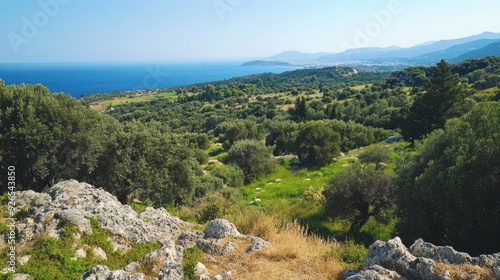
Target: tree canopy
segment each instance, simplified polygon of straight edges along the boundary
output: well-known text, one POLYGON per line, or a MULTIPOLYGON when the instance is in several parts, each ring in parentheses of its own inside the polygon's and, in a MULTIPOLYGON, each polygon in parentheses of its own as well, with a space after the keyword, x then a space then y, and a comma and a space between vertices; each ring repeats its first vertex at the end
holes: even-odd
POLYGON ((495 252, 500 250, 499 236, 500 210, 500 136, 500 102, 488 102, 479 104, 461 118, 448 121, 444 129, 431 133, 428 138, 416 144, 416 153, 401 162, 399 168, 399 210, 401 219, 400 228, 401 235, 410 241, 420 237, 431 242, 456 246, 457 249, 474 253, 495 252))
POLYGON ((438 128, 443 128, 447 119, 454 116, 451 109, 460 101, 459 98, 463 98, 458 77, 451 72, 451 66, 443 60, 435 66, 431 68, 431 76, 424 86, 423 92, 417 95, 409 111, 403 130, 403 134, 407 139, 416 140, 438 128))

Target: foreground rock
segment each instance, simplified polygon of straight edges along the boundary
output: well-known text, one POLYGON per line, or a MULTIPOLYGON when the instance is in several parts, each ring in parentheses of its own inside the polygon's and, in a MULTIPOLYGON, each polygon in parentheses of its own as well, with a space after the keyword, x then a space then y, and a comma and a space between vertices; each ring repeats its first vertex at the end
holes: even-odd
POLYGON ((170 240, 181 233, 179 225, 186 223, 168 214, 166 210, 162 208, 156 209, 148 208, 139 216, 129 205, 123 205, 112 195, 104 190, 95 188, 88 184, 71 180, 59 183, 50 188, 47 193, 36 193, 32 191, 20 192, 18 196, 19 208, 29 209, 27 214, 28 218, 21 221, 17 226, 18 235, 21 242, 28 242, 43 233, 47 233, 51 236, 58 237, 61 233, 58 225, 61 220, 66 221, 77 226, 82 232, 92 233, 89 218, 94 216, 101 223, 102 227, 113 234, 114 242, 123 246, 127 243, 126 240, 131 240, 135 242, 148 242, 157 241, 164 242, 170 240))
MULTIPOLYGON (((483 255, 473 258, 467 253, 458 252, 451 247, 447 246, 436 246, 430 243, 425 242, 421 239, 417 240, 409 249, 402 243, 400 238, 397 237, 387 242, 378 241, 370 246, 368 256, 364 263, 364 269, 357 273, 348 270, 344 275, 344 279, 353 280, 376 280, 399 279, 418 280, 422 279, 435 280, 443 280, 450 279, 450 272, 446 271, 441 274, 436 271, 436 261, 457 265, 467 264, 483 267, 493 271, 500 269, 500 254, 488 255, 483 255)), ((468 275, 465 271, 462 276, 465 279, 480 279, 475 275, 468 275)), ((500 279, 500 275, 498 275, 496 279, 500 279)))
MULTIPOLYGON (((184 271, 182 263, 183 250, 198 245, 206 254, 217 255, 230 255, 235 249, 233 242, 237 239, 252 240, 247 251, 249 253, 260 250, 269 243, 261 238, 240 234, 235 225, 226 220, 218 219, 211 221, 204 232, 196 230, 189 229, 192 225, 176 217, 171 216, 164 208, 155 209, 150 207, 146 208, 140 215, 129 206, 121 204, 114 196, 107 192, 85 183, 80 183, 74 180, 70 180, 56 184, 45 193, 38 193, 31 191, 19 192, 17 196, 18 207, 25 210, 16 226, 16 233, 21 243, 29 242, 46 235, 56 238, 62 237, 64 225, 68 223, 77 226, 80 232, 74 234, 75 240, 81 239, 82 234, 89 235, 93 234, 93 224, 94 218, 100 223, 101 227, 111 233, 109 240, 113 243, 115 249, 129 249, 137 242, 160 242, 161 248, 150 253, 120 269, 111 271, 107 266, 97 265, 82 275, 80 279, 89 280, 136 280, 153 278, 159 280, 179 280, 184 278, 184 271)), ((87 251, 82 248, 91 248, 85 244, 74 243, 74 260, 88 257, 87 251)), ((92 253, 94 260, 105 261, 107 258, 106 253, 102 248, 94 247, 92 253)), ((210 279, 210 273, 200 262, 197 267, 199 279, 210 279)), ((214 275, 213 279, 231 279, 235 271, 229 271, 214 275)), ((15 276, 22 280, 23 275, 19 274, 15 276)), ((20 260, 27 256, 20 256, 20 260)))

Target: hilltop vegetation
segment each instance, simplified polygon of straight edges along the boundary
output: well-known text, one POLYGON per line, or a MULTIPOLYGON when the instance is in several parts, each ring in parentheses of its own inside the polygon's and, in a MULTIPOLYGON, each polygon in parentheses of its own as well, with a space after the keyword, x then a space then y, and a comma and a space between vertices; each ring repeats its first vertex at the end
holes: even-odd
MULTIPOLYGON (((392 73, 364 72, 351 68, 304 69, 280 74, 263 74, 217 82, 180 87, 134 97, 130 92, 110 95, 88 96, 78 101, 64 94, 52 94, 42 85, 7 86, 0 80, 0 167, 5 171, 10 165, 21 171, 16 176, 17 190, 42 191, 60 181, 70 179, 88 182, 117 196, 119 200, 138 209, 146 205, 163 206, 184 218, 199 223, 222 217, 235 221, 239 228, 258 230, 258 221, 270 216, 281 222, 296 220, 318 235, 343 241, 348 249, 341 258, 352 267, 359 266, 364 253, 350 240, 367 245, 378 239, 388 240, 398 234, 410 243, 419 236, 437 244, 448 244, 473 253, 500 251, 499 230, 496 226, 500 221, 499 191, 500 183, 500 126, 500 58, 491 57, 450 65, 443 61, 432 67, 415 67, 392 73), (89 109, 100 104, 105 113, 89 109), (251 218, 237 223, 242 214, 251 218)), ((6 183, 2 180, 1 191, 7 191, 6 183)))

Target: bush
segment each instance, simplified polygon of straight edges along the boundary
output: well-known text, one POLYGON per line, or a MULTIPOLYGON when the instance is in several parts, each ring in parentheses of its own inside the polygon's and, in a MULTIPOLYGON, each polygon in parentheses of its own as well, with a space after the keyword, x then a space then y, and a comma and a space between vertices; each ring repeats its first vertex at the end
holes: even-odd
POLYGON ((312 164, 322 166, 329 164, 339 155, 340 149, 340 135, 334 132, 329 126, 322 122, 309 122, 302 125, 295 143, 294 148, 301 162, 308 164, 312 164))
POLYGON ((327 202, 326 207, 327 214, 334 217, 348 218, 356 226, 364 226, 370 217, 381 217, 384 211, 394 207, 395 191, 393 176, 376 169, 375 165, 353 165, 333 178, 330 184, 324 193, 327 202))
POLYGON ((358 157, 362 162, 367 163, 371 163, 375 164, 377 169, 381 168, 383 164, 383 163, 387 163, 391 161, 391 156, 389 148, 387 147, 376 146, 361 153, 358 157))
POLYGON ((448 121, 444 130, 438 130, 432 133, 423 141, 416 144, 416 154, 409 156, 398 164, 399 185, 398 196, 399 217, 401 221, 398 227, 402 238, 408 240, 422 238, 429 242, 450 245, 461 251, 466 251, 474 254, 500 251, 500 226, 500 173, 500 114, 500 105, 497 101, 479 104, 469 113, 460 118, 448 121))
POLYGON ((247 180, 251 180, 265 174, 273 173, 272 172, 276 165, 276 163, 271 156, 271 151, 263 144, 256 140, 244 140, 237 142, 232 146, 228 152, 227 161, 230 164, 234 164, 241 168, 247 180))
POLYGON ((232 165, 225 165, 220 167, 219 167, 212 171, 211 175, 222 179, 223 179, 224 183, 229 186, 234 188, 238 187, 243 186, 244 182, 244 176, 245 176, 243 172, 238 166, 232 165))
POLYGON ((196 159, 199 164, 207 164, 208 162, 209 157, 203 150, 199 149, 195 149, 194 151, 194 155, 196 159))
POLYGON ((205 196, 210 193, 212 193, 221 189, 222 189, 223 185, 223 180, 219 178, 211 176, 202 176, 204 177, 200 177, 199 183, 198 183, 196 188, 195 189, 195 198, 201 198, 205 196))

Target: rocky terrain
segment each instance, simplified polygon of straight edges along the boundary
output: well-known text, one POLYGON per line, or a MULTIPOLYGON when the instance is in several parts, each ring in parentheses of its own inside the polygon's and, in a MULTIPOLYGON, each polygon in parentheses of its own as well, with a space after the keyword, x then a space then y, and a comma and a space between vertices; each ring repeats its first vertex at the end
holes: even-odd
MULTIPOLYGON (((225 220, 219 219, 211 221, 204 232, 191 229, 191 224, 172 216, 164 208, 154 209, 149 207, 139 214, 128 205, 123 205, 113 196, 104 190, 95 188, 88 184, 71 180, 59 183, 50 188, 47 193, 36 193, 32 191, 26 191, 18 193, 17 200, 17 207, 27 212, 16 225, 16 234, 19 240, 19 244, 27 244, 42 235, 59 238, 63 235, 63 223, 69 223, 78 227, 80 233, 76 233, 75 239, 80 239, 80 234, 92 234, 90 218, 96 218, 104 229, 112 234, 111 241, 115 249, 128 250, 134 244, 138 242, 159 242, 161 247, 145 256, 137 262, 133 262, 121 269, 112 271, 107 266, 96 266, 82 275, 81 279, 95 280, 110 279, 145 279, 144 273, 136 272, 141 262, 154 262, 158 273, 154 279, 164 280, 183 279, 183 267, 182 262, 183 250, 197 245, 204 253, 215 255, 228 255, 235 249, 233 242, 229 239, 248 240, 249 245, 247 250, 249 254, 263 248, 268 242, 260 238, 241 234, 234 225, 225 220)), ((200 262, 197 267, 198 279, 230 279, 232 271, 223 271, 212 274, 200 262)), ((74 244, 75 258, 84 257, 88 248, 79 248, 74 244)), ((106 255, 101 248, 96 247, 91 249, 95 256, 106 260, 106 255)), ((31 279, 29 275, 16 274, 15 279, 31 279)))
POLYGON ((368 257, 365 261, 363 270, 357 272, 349 270, 344 273, 344 279, 351 280, 364 280, 413 279, 439 280, 456 279, 500 279, 500 253, 489 255, 483 255, 476 257, 472 257, 466 253, 458 252, 451 247, 447 246, 436 246, 421 239, 417 240, 413 245, 408 248, 403 244, 400 238, 397 237, 386 242, 378 241, 371 245, 369 249, 368 257), (490 275, 493 270, 494 276, 490 275))
MULTIPOLYGON (((182 260, 185 250, 196 246, 209 256, 226 256, 232 254, 240 244, 246 244, 245 254, 251 254, 266 247, 269 243, 261 238, 241 234, 233 223, 222 219, 211 220, 204 231, 197 230, 196 226, 171 215, 163 208, 155 209, 148 207, 139 214, 129 206, 121 204, 116 198, 102 189, 98 189, 88 184, 70 180, 55 185, 45 193, 36 193, 32 191, 19 192, 17 196, 17 207, 25 212, 16 225, 16 234, 20 245, 29 244, 41 236, 63 238, 65 224, 71 224, 79 229, 73 233, 74 241, 93 234, 92 220, 98 220, 103 229, 111 233, 109 239, 115 250, 127 251, 137 243, 156 242, 160 244, 159 249, 153 251, 119 269, 112 270, 103 265, 93 267, 82 275, 80 279, 92 280, 145 279, 183 279, 185 273, 182 260), (144 267, 148 267, 150 271, 144 272, 144 267)), ((407 249, 398 237, 386 242, 378 241, 370 246, 368 256, 361 271, 346 270, 342 278, 350 280, 373 279, 500 279, 500 254, 484 255, 473 257, 466 253, 457 252, 452 247, 441 247, 419 240, 407 249)), ((194 272, 196 279, 239 279, 235 270, 225 271, 210 271, 200 261, 196 266, 194 272)), ((74 258, 85 258, 89 252, 96 258, 107 259, 106 254, 103 249, 96 246, 91 247, 73 242, 74 258)), ((21 265, 29 261, 30 256, 26 255, 16 261, 21 265)), ((14 279, 33 279, 30 275, 16 274, 14 279)))

